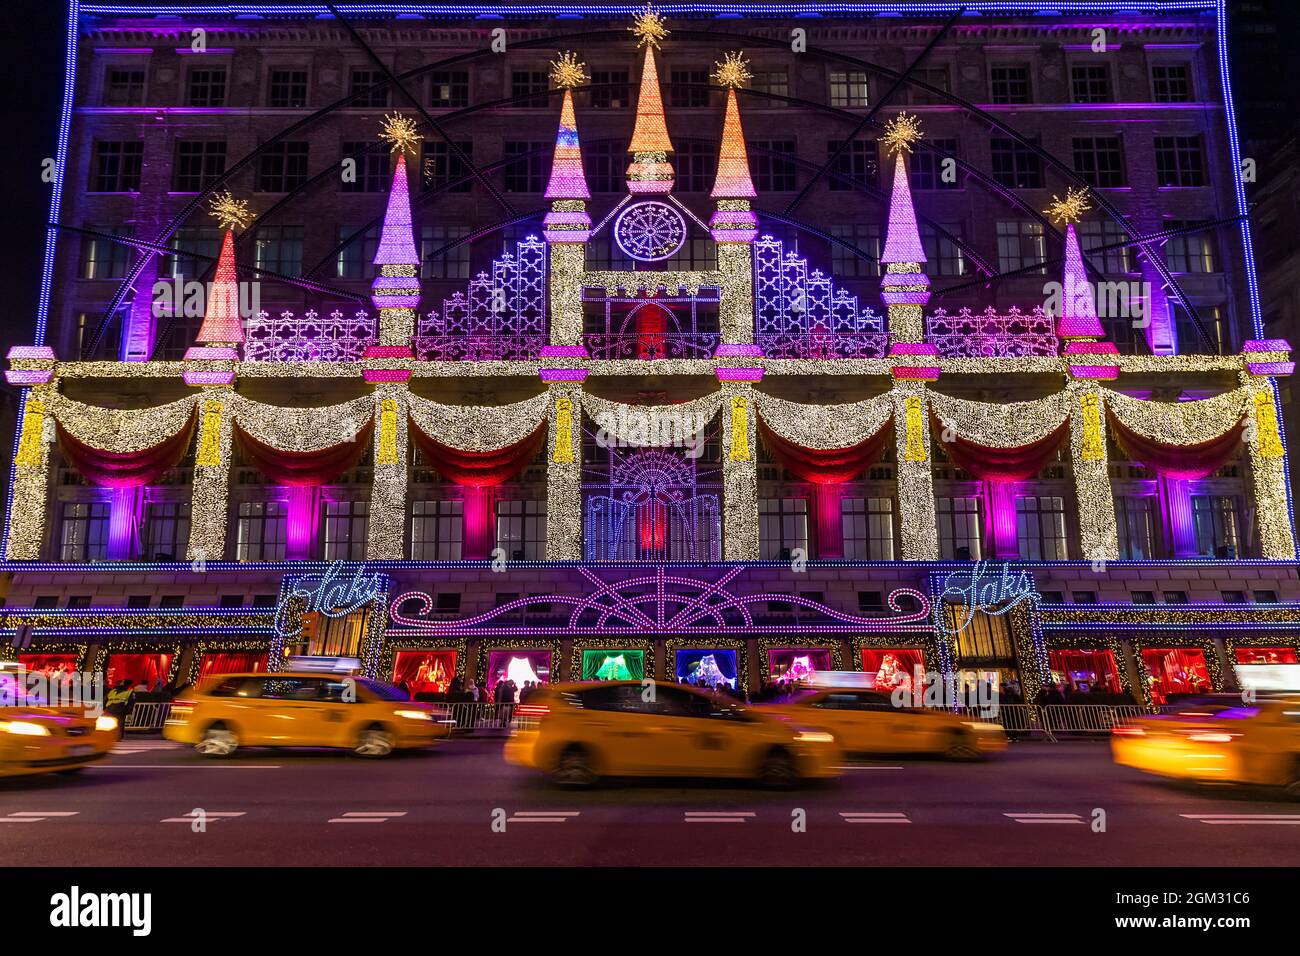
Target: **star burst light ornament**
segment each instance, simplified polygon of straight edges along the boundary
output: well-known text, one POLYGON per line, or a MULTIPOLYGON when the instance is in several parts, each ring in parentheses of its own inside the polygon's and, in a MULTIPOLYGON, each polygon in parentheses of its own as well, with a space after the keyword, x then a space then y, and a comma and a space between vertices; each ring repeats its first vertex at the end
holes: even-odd
POLYGON ((228 190, 213 196, 209 203, 209 213, 218 220, 220 226, 224 229, 244 229, 254 218, 253 214, 249 208, 247 201, 235 198, 228 190))
POLYGON ((400 114, 391 114, 384 117, 380 134, 380 138, 390 144, 391 150, 395 152, 415 154, 421 139, 415 120, 400 114))
POLYGON ((645 46, 659 49, 662 41, 670 34, 664 19, 648 2, 643 11, 634 16, 634 25, 627 29, 637 37, 637 47, 645 46))
POLYGON ((726 52, 722 61, 715 61, 715 70, 713 76, 718 85, 731 89, 745 87, 752 80, 752 75, 748 68, 748 62, 744 59, 743 51, 726 52))
POLYGON ((588 82, 588 77, 584 65, 572 51, 565 51, 555 60, 551 62, 550 80, 556 88, 570 90, 588 82))
POLYGON ((1072 188, 1068 189, 1064 198, 1053 195, 1052 202, 1043 212, 1058 225, 1067 225, 1081 221, 1083 214, 1093 208, 1086 202, 1087 190, 1083 188, 1072 188))
POLYGON ((921 130, 918 116, 901 112, 886 125, 881 141, 885 148, 887 153, 895 153, 910 152, 912 144, 921 138, 921 130))

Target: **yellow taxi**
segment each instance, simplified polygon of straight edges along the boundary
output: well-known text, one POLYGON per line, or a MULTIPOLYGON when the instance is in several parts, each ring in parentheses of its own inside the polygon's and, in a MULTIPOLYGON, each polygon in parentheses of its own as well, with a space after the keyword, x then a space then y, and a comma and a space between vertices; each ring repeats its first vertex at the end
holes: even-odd
POLYGON ((1127 722, 1112 729, 1111 747, 1115 763, 1156 775, 1205 783, 1229 783, 1281 787, 1292 797, 1300 797, 1300 693, 1259 697, 1255 702, 1245 703, 1240 695, 1216 695, 1182 701, 1166 713, 1127 722))
POLYGON ((447 737, 451 728, 439 706, 408 701, 406 694, 386 684, 364 678, 330 674, 289 672, 233 674, 212 678, 174 702, 163 732, 167 739, 193 745, 198 752, 213 757, 226 757, 240 747, 309 747, 342 748, 364 757, 386 757, 395 750, 425 746, 447 737))
POLYGON ((831 734, 842 749, 850 753, 911 753, 934 754, 957 760, 973 760, 1007 749, 1007 736, 999 725, 962 717, 937 708, 894 706, 889 696, 873 690, 839 688, 808 691, 781 704, 765 705, 761 709, 787 716, 802 724, 831 734))
POLYGON ((117 720, 109 715, 90 715, 82 708, 61 708, 16 704, 0 708, 0 777, 48 773, 73 773, 108 755, 117 739, 117 720))
POLYGON ((556 784, 568 787, 592 786, 599 778, 621 776, 734 778, 754 779, 769 787, 788 787, 798 782, 840 776, 840 753, 829 734, 681 685, 661 683, 645 687, 640 682, 606 682, 550 685, 516 708, 517 724, 505 747, 505 759, 512 764, 549 773, 556 784))

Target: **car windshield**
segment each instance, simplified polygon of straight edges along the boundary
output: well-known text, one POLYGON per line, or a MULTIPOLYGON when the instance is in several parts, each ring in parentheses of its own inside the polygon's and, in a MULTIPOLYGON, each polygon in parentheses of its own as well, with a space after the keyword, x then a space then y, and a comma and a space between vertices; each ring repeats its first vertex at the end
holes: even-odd
POLYGON ((357 684, 381 700, 390 701, 406 701, 410 699, 410 694, 391 685, 370 679, 358 679, 357 684))
POLYGON ((1239 718, 1255 716, 1259 711, 1259 707, 1244 707, 1241 695, 1217 695, 1182 700, 1168 707, 1167 713, 1173 716, 1192 717, 1239 718))

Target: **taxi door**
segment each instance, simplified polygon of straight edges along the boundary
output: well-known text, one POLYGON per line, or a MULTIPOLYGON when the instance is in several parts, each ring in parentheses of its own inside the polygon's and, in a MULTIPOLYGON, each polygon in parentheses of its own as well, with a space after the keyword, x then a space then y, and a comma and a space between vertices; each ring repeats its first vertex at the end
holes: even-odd
POLYGON ((642 688, 636 684, 610 684, 595 686, 581 694, 583 711, 566 736, 573 742, 585 744, 598 754, 606 770, 618 774, 656 773, 661 764, 659 732, 661 728, 656 714, 649 712, 649 705, 642 697, 642 688))
POLYGON ((841 747, 848 752, 878 753, 895 752, 901 749, 900 727, 895 724, 888 699, 879 695, 846 690, 827 692, 809 702, 809 721, 833 734, 841 747))
POLYGON ((324 709, 321 699, 326 679, 313 677, 274 677, 267 680, 268 691, 263 699, 266 706, 261 715, 267 743, 288 746, 331 746, 330 723, 324 719, 324 709))
POLYGON ((728 698, 714 698, 678 688, 661 686, 656 689, 655 711, 658 715, 655 754, 661 773, 709 776, 731 776, 745 772, 752 761, 755 738, 755 722, 745 716, 728 698))

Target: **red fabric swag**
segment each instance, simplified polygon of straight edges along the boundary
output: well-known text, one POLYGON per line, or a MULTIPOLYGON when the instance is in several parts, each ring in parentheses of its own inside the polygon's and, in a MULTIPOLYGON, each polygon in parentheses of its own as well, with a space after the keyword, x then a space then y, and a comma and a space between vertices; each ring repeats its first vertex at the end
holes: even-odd
POLYGON ((463 451, 444 444, 422 432, 412 419, 410 423, 409 434, 425 461, 445 479, 461 486, 482 488, 500 485, 516 476, 535 457, 545 438, 547 421, 543 419, 533 431, 520 441, 502 448, 483 452, 463 451))
POLYGON ((1130 460, 1148 466, 1167 478, 1195 480, 1205 478, 1230 461, 1237 453, 1244 429, 1244 419, 1218 437, 1202 443, 1187 445, 1166 445, 1142 436, 1123 425, 1116 416, 1108 412, 1110 427, 1117 443, 1130 460))
POLYGON ((261 442, 251 436, 236 424, 235 433, 244 457, 274 484, 295 487, 312 487, 327 484, 343 472, 355 466, 370 443, 373 425, 372 421, 366 423, 352 440, 309 452, 283 451, 261 442))
POLYGON ((116 453, 95 449, 77 439, 56 422, 58 443, 66 460, 88 481, 97 486, 115 488, 132 488, 153 484, 168 470, 176 466, 185 456, 195 427, 196 415, 192 414, 184 426, 172 436, 153 446, 136 452, 116 453))
MULTIPOLYGON (((956 435, 951 441, 942 441, 942 449, 952 463, 979 479, 995 483, 1008 483, 1028 480, 1038 474, 1053 457, 1068 433, 1069 425, 1068 419, 1042 439, 1024 446, 1006 449, 987 447, 956 435)), ((945 427, 938 417, 931 415, 931 435, 942 435, 945 427)))
POLYGON ((779 437, 759 416, 757 423, 759 436, 774 459, 799 479, 816 484, 840 484, 856 479, 881 457, 892 434, 892 427, 887 423, 876 432, 857 444, 843 448, 820 450, 808 449, 779 437))

